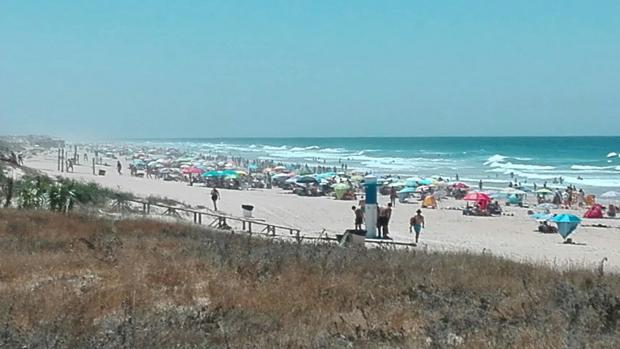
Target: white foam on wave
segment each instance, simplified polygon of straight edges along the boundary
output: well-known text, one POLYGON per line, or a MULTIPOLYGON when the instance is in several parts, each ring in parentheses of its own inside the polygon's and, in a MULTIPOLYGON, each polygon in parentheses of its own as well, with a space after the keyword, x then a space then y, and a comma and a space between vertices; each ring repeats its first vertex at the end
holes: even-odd
POLYGON ((283 150, 287 149, 287 147, 286 145, 278 146, 273 146, 265 145, 261 147, 263 148, 261 149, 266 150, 283 150))
POLYGON ((494 163, 501 162, 507 159, 507 157, 499 154, 495 154, 487 159, 487 161, 482 164, 486 166, 494 163))
MULTIPOLYGON (((573 170, 587 171, 592 170, 604 170, 613 169, 616 167, 612 166, 598 166, 580 165, 572 165, 570 168, 573 170)), ((616 166, 619 167, 620 167, 620 166, 616 166)))
POLYGON ((553 166, 537 165, 519 164, 515 164, 511 162, 507 162, 503 163, 499 162, 494 162, 488 165, 491 167, 512 170, 523 170, 527 171, 548 170, 553 170, 556 168, 553 166))

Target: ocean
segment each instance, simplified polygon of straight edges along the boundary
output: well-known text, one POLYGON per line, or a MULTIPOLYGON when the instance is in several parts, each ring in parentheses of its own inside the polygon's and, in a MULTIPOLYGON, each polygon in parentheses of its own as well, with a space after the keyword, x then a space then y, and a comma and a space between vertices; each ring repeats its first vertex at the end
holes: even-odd
POLYGON ((288 163, 306 163, 311 167, 322 163, 339 166, 345 162, 349 169, 357 169, 381 175, 392 174, 423 177, 436 175, 455 180, 457 173, 461 181, 476 183, 481 179, 487 188, 501 188, 507 186, 512 176, 526 186, 541 185, 546 181, 548 186, 561 186, 553 180, 562 176, 565 184, 573 184, 597 193, 620 188, 620 137, 411 137, 379 138, 250 138, 156 139, 131 141, 145 144, 183 148, 193 151, 225 154, 250 158, 273 159, 288 163))

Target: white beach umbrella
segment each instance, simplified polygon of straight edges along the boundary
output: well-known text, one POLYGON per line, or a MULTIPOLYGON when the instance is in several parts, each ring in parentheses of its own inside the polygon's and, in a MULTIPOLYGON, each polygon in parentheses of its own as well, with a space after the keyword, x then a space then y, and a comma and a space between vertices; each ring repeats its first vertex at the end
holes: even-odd
POLYGON ((620 192, 614 191, 609 191, 604 193, 599 197, 603 198, 612 199, 616 199, 620 198, 620 192))

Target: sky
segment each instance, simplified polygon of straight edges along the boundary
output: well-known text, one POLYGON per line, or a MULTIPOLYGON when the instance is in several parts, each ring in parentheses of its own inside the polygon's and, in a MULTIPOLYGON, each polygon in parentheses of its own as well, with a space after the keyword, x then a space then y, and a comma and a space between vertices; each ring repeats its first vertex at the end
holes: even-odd
POLYGON ((620 135, 620 1, 413 1, 294 1, 221 1, 193 0, 55 1, 0 0, 0 134, 46 134, 77 139, 91 138, 341 136, 620 135))

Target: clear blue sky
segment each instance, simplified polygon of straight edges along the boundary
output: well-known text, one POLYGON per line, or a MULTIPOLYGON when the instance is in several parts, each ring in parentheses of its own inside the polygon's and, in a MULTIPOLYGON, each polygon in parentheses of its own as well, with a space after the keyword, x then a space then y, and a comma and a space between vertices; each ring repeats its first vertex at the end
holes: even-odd
POLYGON ((323 136, 558 135, 620 135, 620 1, 283 1, 133 1, 0 0, 0 133, 43 133, 81 138, 99 137, 323 136))

